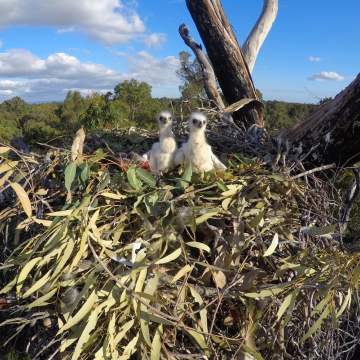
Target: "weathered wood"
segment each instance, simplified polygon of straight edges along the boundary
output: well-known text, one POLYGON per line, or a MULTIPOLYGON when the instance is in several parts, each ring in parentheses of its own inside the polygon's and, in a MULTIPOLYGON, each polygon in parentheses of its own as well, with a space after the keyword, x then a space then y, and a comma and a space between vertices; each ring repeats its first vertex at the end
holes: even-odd
POLYGON ((308 152, 312 147, 313 150, 308 160, 315 164, 325 164, 335 162, 338 166, 351 165, 360 160, 360 73, 355 80, 344 90, 336 96, 333 100, 322 105, 307 119, 298 123, 292 128, 281 135, 286 138, 294 145, 301 144, 304 153, 308 152))
POLYGON ((212 101, 219 110, 223 110, 225 107, 224 103, 218 91, 217 87, 217 83, 215 74, 211 64, 206 54, 202 51, 202 47, 193 40, 189 34, 189 30, 185 24, 182 24, 179 28, 179 32, 186 45, 190 47, 199 63, 201 67, 203 76, 204 86, 205 91, 210 101, 212 101))
POLYGON ((251 73, 252 72, 259 52, 261 47, 269 33, 275 20, 277 16, 278 10, 278 0, 264 0, 262 12, 258 20, 242 48, 245 59, 251 73))
MULTIPOLYGON (((216 75, 225 98, 229 105, 230 105, 244 98, 251 98, 258 99, 249 70, 232 28, 225 15, 220 0, 186 0, 187 6, 199 32, 206 49, 216 75)), ((243 125, 247 126, 255 124, 259 126, 263 126, 263 119, 261 111, 257 111, 256 105, 250 103, 249 106, 239 112, 234 114, 234 120, 239 126, 243 125)))

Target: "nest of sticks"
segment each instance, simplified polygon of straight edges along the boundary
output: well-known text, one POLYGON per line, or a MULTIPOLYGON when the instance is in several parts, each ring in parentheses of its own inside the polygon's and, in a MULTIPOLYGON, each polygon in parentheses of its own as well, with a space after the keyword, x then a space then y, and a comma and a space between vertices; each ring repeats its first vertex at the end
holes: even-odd
POLYGON ((334 187, 335 172, 305 171, 301 161, 269 140, 259 143, 240 130, 223 136, 232 138, 234 150, 226 151, 214 130, 208 139, 227 160, 228 170, 221 177, 210 173, 200 178, 189 169, 176 169, 159 182, 134 158, 125 154, 145 151, 154 139, 153 134, 143 132, 143 140, 134 142, 127 132, 87 138, 85 154, 80 161, 72 161, 69 149, 52 149, 46 155, 24 154, 7 146, 0 146, 0 235, 2 239, 0 289, 1 344, 4 350, 14 347, 29 354, 32 359, 243 359, 350 359, 357 345, 359 332, 358 289, 360 274, 360 253, 343 247, 341 232, 342 194, 334 187), (125 136, 130 145, 120 143, 125 136))

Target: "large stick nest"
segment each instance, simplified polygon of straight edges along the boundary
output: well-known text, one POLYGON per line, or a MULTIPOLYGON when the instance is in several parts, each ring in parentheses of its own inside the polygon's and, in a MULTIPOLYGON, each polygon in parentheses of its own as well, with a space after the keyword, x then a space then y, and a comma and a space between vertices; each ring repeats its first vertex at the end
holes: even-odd
POLYGON ((246 354, 257 359, 340 359, 351 355, 355 347, 359 330, 357 296, 360 273, 360 255, 341 250, 335 236, 339 209, 339 194, 329 183, 313 176, 296 180, 288 176, 289 170, 273 172, 261 162, 234 155, 228 162, 229 170, 221 177, 207 175, 201 179, 189 170, 170 173, 158 185, 150 173, 136 165, 128 167, 107 151, 99 150, 85 156, 82 163, 71 163, 69 150, 56 150, 45 156, 10 153, 10 148, 2 147, 0 169, 0 233, 3 239, 0 300, 2 324, 1 339, 3 346, 15 346, 28 352, 32 359, 242 359, 246 354))

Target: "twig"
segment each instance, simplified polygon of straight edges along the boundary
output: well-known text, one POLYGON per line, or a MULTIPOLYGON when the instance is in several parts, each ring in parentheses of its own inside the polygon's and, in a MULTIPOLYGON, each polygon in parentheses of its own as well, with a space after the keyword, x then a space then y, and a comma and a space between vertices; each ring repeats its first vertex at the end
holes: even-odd
POLYGON ((336 164, 334 163, 332 164, 322 166, 306 171, 295 176, 291 177, 291 180, 293 180, 301 178, 305 176, 307 176, 317 172, 323 171, 331 169, 336 168, 336 164))

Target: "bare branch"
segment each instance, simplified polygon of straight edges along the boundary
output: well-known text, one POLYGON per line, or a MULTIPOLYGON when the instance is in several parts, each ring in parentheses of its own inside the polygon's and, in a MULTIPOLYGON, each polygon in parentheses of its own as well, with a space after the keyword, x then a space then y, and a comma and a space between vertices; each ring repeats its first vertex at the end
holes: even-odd
POLYGON ((319 165, 335 162, 339 166, 350 166, 360 160, 360 88, 360 73, 355 80, 332 100, 321 105, 304 120, 297 123, 291 128, 286 130, 283 135, 294 147, 301 143, 302 149, 311 149, 316 143, 316 151, 312 152, 308 159, 314 164, 319 165))
POLYGON ((278 10, 278 0, 264 0, 264 4, 262 12, 257 22, 252 30, 243 47, 243 53, 249 69, 251 73, 252 72, 260 49, 266 38, 277 16, 278 10))
POLYGON ((336 168, 336 164, 331 164, 322 166, 309 170, 297 175, 292 177, 291 179, 293 180, 301 178, 305 176, 307 176, 317 172, 323 171, 336 168))
POLYGON ((182 24, 179 28, 179 32, 186 45, 190 47, 197 59, 200 64, 202 71, 204 83, 204 87, 209 100, 213 101, 216 106, 221 110, 225 108, 224 103, 217 89, 217 84, 215 74, 211 64, 209 60, 202 50, 202 47, 193 40, 189 34, 189 30, 185 24, 182 24))

